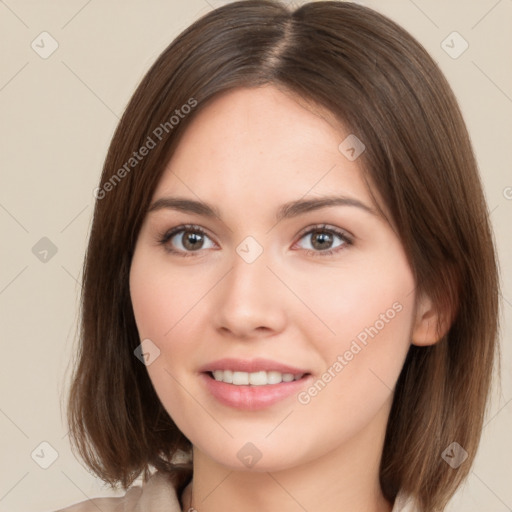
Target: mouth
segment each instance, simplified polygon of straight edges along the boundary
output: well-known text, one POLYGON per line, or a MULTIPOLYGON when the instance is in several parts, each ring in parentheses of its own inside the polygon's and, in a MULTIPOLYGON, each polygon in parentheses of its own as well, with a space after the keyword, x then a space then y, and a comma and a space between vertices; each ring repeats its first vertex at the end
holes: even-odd
POLYGON ((260 359, 248 361, 231 359, 223 359, 207 365, 200 369, 200 376, 209 394, 223 405, 240 410, 251 411, 261 410, 297 394, 312 378, 312 374, 308 371, 268 360, 260 359))

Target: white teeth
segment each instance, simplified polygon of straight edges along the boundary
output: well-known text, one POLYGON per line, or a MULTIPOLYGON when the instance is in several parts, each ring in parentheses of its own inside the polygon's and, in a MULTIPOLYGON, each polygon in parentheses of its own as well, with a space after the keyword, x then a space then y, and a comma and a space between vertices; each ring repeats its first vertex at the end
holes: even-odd
POLYGON ((270 384, 279 384, 282 380, 282 375, 280 372, 274 371, 265 372, 267 373, 267 383, 270 384))
POLYGON ((262 385, 266 385, 267 383, 267 375, 265 371, 261 371, 257 372, 248 374, 248 376, 249 384, 257 386, 262 385))
POLYGON ((246 372, 242 372, 234 371, 233 374, 232 379, 232 383, 236 385, 248 385, 249 383, 249 374, 246 372))
POLYGON ((273 385, 283 382, 290 382, 301 379, 304 374, 299 374, 295 375, 290 373, 281 373, 277 371, 260 371, 251 373, 238 371, 224 370, 216 370, 212 372, 215 380, 226 383, 237 385, 250 385, 254 386, 273 385))

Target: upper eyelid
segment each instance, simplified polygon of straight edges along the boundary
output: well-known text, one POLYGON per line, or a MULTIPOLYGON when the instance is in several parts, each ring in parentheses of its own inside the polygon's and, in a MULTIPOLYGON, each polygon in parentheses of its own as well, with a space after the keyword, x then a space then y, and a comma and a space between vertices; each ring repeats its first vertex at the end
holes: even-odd
POLYGON ((167 230, 164 230, 159 238, 169 240, 175 236, 183 232, 188 231, 197 231, 204 234, 213 241, 215 237, 213 237, 209 234, 209 230, 203 227, 196 224, 188 224, 184 225, 179 225, 175 227, 171 228, 167 230))
POLYGON ((316 230, 321 231, 321 230, 330 231, 340 236, 340 234, 346 236, 347 238, 354 239, 356 238, 352 233, 347 230, 343 228, 338 227, 325 223, 321 223, 319 224, 314 224, 302 229, 297 235, 301 237, 311 232, 316 230))

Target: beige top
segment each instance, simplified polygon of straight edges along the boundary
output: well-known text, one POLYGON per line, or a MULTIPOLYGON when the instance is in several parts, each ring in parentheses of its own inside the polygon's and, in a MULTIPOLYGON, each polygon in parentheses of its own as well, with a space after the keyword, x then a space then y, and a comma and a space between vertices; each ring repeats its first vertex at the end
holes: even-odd
MULTIPOLYGON (((78 503, 55 512, 172 512, 182 512, 174 485, 167 475, 163 473, 155 472, 146 483, 141 486, 135 486, 130 488, 123 497, 107 498, 96 498, 78 503)), ((404 495, 399 495, 395 501, 392 512, 414 512, 413 504, 411 500, 407 500, 404 495)))

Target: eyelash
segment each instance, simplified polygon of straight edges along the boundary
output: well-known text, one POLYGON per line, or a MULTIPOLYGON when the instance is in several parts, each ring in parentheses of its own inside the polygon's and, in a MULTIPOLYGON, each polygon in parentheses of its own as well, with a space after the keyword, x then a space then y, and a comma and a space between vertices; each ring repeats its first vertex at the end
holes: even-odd
MULTIPOLYGON (((310 256, 318 256, 323 257, 332 255, 346 249, 349 246, 353 245, 353 241, 346 232, 325 224, 321 224, 308 227, 299 234, 299 240, 306 236, 316 232, 321 231, 336 235, 343 241, 343 244, 333 249, 329 249, 321 251, 317 251, 309 249, 302 249, 310 256)), ((179 256, 186 257, 196 256, 195 252, 200 252, 200 250, 196 251, 186 251, 176 250, 166 245, 168 241, 172 239, 177 234, 181 232, 190 231, 197 233, 210 238, 204 229, 197 225, 189 224, 178 226, 158 235, 158 243, 163 246, 166 251, 179 256)))

